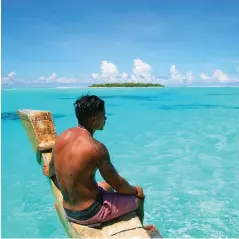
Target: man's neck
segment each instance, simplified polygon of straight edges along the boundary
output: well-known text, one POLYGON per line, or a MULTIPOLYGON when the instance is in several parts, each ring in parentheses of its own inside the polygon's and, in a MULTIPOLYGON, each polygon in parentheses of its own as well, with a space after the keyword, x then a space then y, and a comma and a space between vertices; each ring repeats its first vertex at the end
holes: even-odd
POLYGON ((96 130, 94 130, 87 126, 81 125, 83 124, 78 124, 78 127, 83 129, 86 130, 93 138, 93 135, 95 131, 96 130))

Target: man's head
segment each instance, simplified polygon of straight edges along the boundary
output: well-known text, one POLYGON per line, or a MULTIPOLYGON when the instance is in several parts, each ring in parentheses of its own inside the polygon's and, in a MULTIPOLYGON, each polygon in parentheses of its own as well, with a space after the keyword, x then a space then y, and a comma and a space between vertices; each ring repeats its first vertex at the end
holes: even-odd
POLYGON ((89 128, 94 131, 97 130, 103 130, 105 123, 106 120, 105 111, 104 101, 102 100, 98 97, 94 95, 87 95, 89 94, 81 96, 79 99, 78 98, 74 104, 75 109, 75 113, 78 120, 78 123, 83 126, 89 128))

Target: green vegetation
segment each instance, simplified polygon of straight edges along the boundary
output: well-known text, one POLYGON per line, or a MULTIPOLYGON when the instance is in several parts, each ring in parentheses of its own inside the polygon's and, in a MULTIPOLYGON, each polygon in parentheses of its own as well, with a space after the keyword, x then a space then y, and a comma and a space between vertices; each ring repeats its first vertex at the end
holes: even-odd
POLYGON ((131 82, 133 83, 113 83, 97 84, 93 84, 88 87, 164 87, 164 86, 160 84, 144 83, 135 83, 131 82))

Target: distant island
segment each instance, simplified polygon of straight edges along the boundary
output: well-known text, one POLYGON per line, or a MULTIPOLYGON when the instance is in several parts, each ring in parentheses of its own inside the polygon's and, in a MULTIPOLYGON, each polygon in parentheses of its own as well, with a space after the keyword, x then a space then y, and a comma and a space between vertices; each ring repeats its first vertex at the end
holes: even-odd
POLYGON ((107 83, 103 84, 93 84, 88 87, 164 87, 164 86, 160 84, 146 83, 107 83))

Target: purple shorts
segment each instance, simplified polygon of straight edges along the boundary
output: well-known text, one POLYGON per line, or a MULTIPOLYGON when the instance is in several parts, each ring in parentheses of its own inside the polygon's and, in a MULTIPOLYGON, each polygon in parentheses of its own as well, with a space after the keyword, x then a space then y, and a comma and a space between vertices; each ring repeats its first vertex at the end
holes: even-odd
POLYGON ((137 198, 133 195, 125 195, 115 192, 108 192, 106 191, 102 188, 100 182, 99 185, 100 189, 102 192, 103 202, 101 207, 97 214, 90 218, 91 219, 83 220, 78 220, 71 218, 67 216, 70 221, 83 225, 97 224, 98 223, 105 222, 123 215, 135 210, 138 208, 138 202, 137 198))

